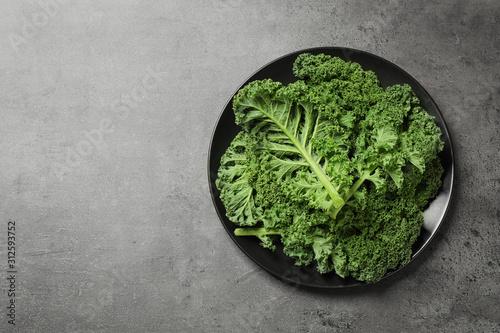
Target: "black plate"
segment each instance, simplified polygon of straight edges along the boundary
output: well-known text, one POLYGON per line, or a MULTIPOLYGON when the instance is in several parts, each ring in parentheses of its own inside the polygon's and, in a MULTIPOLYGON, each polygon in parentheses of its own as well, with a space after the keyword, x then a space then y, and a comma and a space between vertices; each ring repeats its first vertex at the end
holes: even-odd
MULTIPOLYGON (((359 63, 365 70, 371 70, 376 73, 383 87, 406 83, 410 85, 426 110, 435 117, 435 121, 442 131, 445 144, 444 149, 440 156, 445 170, 443 177, 443 184, 437 196, 430 204, 424 213, 424 225, 420 236, 414 245, 413 250, 412 260, 424 250, 436 233, 442 223, 449 206, 453 187, 454 171, 454 161, 451 140, 442 115, 432 98, 418 82, 402 69, 388 61, 375 55, 366 52, 348 48, 330 47, 322 47, 302 50, 288 54, 273 61, 261 68, 248 78, 235 92, 251 81, 269 78, 286 84, 297 81, 292 72, 292 65, 298 54, 306 52, 314 54, 322 53, 359 63)), ((222 111, 218 120, 211 139, 208 161, 209 185, 214 205, 222 223, 232 239, 245 254, 264 269, 285 282, 301 286, 325 288, 337 288, 355 286, 366 284, 351 278, 344 279, 333 273, 323 274, 316 272, 313 266, 307 267, 296 266, 293 260, 284 254, 279 247, 276 251, 271 251, 260 246, 257 237, 238 237, 234 235, 235 226, 225 215, 225 209, 219 197, 219 192, 215 185, 220 159, 240 129, 235 123, 234 114, 232 110, 232 100, 233 94, 222 111)), ((385 278, 402 268, 386 273, 385 278)))

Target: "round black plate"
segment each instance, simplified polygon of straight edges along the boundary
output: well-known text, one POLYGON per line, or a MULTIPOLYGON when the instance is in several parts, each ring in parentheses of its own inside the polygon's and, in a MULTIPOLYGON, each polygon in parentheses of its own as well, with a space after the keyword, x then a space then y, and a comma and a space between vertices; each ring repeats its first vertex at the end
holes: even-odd
MULTIPOLYGON (((292 72, 292 65, 298 54, 306 52, 314 54, 322 53, 359 63, 365 70, 371 70, 375 72, 384 88, 396 84, 409 84, 429 114, 434 115, 437 125, 441 128, 445 144, 444 149, 440 156, 445 170, 443 177, 443 184, 437 196, 430 204, 424 213, 424 224, 421 234, 413 248, 412 260, 421 253, 435 235, 443 220, 449 206, 453 187, 454 171, 454 161, 451 140, 444 120, 441 113, 432 98, 418 82, 402 69, 388 61, 375 55, 366 52, 348 48, 330 47, 323 47, 302 50, 288 54, 273 61, 261 68, 248 78, 235 92, 251 81, 269 78, 286 84, 297 81, 292 72)), ((366 284, 351 278, 344 279, 333 273, 325 274, 318 274, 313 266, 307 267, 296 266, 293 260, 284 254, 280 248, 274 251, 260 247, 257 237, 238 237, 234 235, 235 225, 225 217, 225 208, 219 198, 219 192, 215 185, 220 159, 240 129, 235 123, 232 108, 232 100, 233 94, 222 111, 218 120, 211 139, 208 160, 209 185, 214 205, 222 223, 232 239, 245 254, 264 269, 287 283, 301 286, 325 288, 337 288, 355 286, 366 284)), ((388 272, 385 277, 390 275, 402 268, 388 272)))

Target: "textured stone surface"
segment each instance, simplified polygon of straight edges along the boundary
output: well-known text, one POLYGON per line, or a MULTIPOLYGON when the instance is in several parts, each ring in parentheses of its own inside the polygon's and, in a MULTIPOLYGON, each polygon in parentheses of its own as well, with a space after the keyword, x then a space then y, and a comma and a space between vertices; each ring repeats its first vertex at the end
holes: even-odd
POLYGON ((7 221, 16 220, 16 327, 18 332, 474 332, 500 332, 500 215, 498 206, 500 182, 499 156, 500 86, 500 5, 498 1, 313 1, 136 1, 117 1, 3 1, 0 16, 0 153, 2 157, 0 176, 1 309, 0 332, 13 331, 7 323, 7 221), (394 62, 415 77, 435 99, 447 122, 454 144, 457 165, 455 195, 447 219, 428 249, 403 271, 375 285, 361 288, 318 292, 293 288, 262 271, 234 245, 219 222, 209 195, 206 164, 210 136, 221 109, 236 88, 253 71, 277 57, 296 50, 317 46, 344 46, 368 51, 394 62))

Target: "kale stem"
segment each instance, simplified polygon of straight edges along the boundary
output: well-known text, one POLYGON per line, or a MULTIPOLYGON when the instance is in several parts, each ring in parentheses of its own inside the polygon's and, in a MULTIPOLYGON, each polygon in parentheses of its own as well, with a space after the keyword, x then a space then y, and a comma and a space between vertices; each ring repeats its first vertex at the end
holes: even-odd
POLYGON ((235 236, 256 236, 275 235, 281 235, 281 232, 278 230, 267 229, 263 227, 251 227, 249 228, 236 228, 234 232, 235 236))
POLYGON ((361 176, 353 185, 346 194, 343 199, 344 199, 344 203, 340 206, 335 208, 329 215, 330 216, 334 219, 335 219, 337 215, 343 207, 351 197, 359 188, 362 184, 372 173, 378 166, 378 165, 366 170, 365 171, 361 176))

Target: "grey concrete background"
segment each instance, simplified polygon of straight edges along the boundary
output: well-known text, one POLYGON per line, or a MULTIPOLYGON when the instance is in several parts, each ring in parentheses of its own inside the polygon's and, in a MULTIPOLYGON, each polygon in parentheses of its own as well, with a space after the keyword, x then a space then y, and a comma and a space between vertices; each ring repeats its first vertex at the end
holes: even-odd
POLYGON ((0 306, 0 332, 29 332, 500 332, 500 239, 499 186, 500 3, 496 1, 315 1, 136 1, 2 0, 0 16, 0 222, 0 306), (447 121, 454 145, 457 167, 455 195, 447 219, 429 248, 405 270, 371 287, 319 292, 294 288, 263 272, 236 247, 219 222, 209 194, 206 167, 210 136, 219 113, 236 87, 255 70, 275 58, 300 49, 319 46, 345 46, 371 52, 392 61, 413 75, 433 96, 447 121), (7 221, 16 221, 16 326, 8 325, 7 221))

